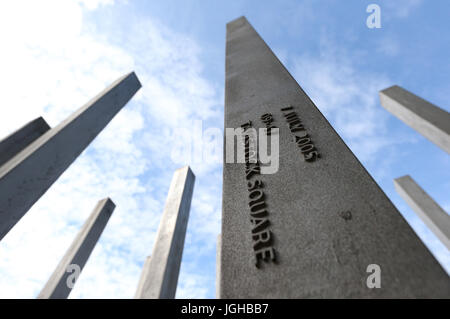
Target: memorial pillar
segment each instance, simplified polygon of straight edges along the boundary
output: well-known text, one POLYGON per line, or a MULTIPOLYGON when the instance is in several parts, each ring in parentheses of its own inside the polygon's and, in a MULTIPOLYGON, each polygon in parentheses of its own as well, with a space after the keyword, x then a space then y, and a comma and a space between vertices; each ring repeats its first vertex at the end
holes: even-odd
POLYGON ((381 104, 384 108, 402 121, 442 149, 450 154, 450 114, 446 111, 438 107, 398 86, 395 85, 379 92, 381 104))
POLYGON ((57 126, 49 130, 0 167, 0 241, 9 231, 72 163, 112 119, 133 96, 141 86, 137 76, 133 72, 120 78, 57 126))
POLYGON ((395 179, 394 182, 395 188, 398 193, 405 201, 416 213, 419 217, 432 231, 450 251, 450 217, 426 192, 408 175, 395 179))
POLYGON ((224 153, 223 180, 223 199, 220 280, 220 298, 391 298, 450 297, 450 278, 380 188, 311 100, 245 18, 241 17, 227 24, 226 57, 225 128, 252 128, 279 127, 279 133, 272 138, 279 138, 279 170, 272 174, 263 174, 263 164, 249 161, 249 137, 245 139, 246 163, 226 163, 224 153), (377 289, 379 278, 382 285, 377 289))
POLYGON ((80 273, 87 261, 115 208, 115 204, 108 197, 98 202, 95 208, 83 226, 75 239, 40 293, 37 298, 42 299, 64 299, 68 297, 80 273))
POLYGON ((194 175, 188 165, 175 171, 170 187, 166 203, 157 234, 155 243, 151 257, 145 264, 143 270, 135 297, 141 299, 172 299, 175 297, 187 226, 195 179, 194 175))
POLYGON ((45 120, 41 117, 40 117, 28 123, 16 131, 0 141, 0 167, 16 155, 26 147, 50 129, 50 127, 45 120))

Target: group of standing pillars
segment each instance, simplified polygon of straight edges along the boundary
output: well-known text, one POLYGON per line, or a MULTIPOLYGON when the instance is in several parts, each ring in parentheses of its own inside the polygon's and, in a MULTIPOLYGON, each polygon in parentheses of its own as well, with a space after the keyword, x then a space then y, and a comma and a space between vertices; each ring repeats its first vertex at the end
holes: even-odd
MULTIPOLYGON (((54 128, 50 127, 41 116, 0 141, 0 241, 4 237, 75 160, 92 141, 127 103, 142 86, 137 77, 133 72, 118 79, 98 95, 54 128)), ((151 261, 145 263, 135 298, 175 298, 177 283, 195 178, 190 168, 186 166, 175 171, 153 251, 151 261)), ((108 197, 98 203, 40 293, 37 298, 67 298, 74 286, 72 272, 82 270, 102 233, 115 208, 113 201, 108 197)))
MULTIPOLYGON (((450 114, 444 110, 400 87, 395 85, 379 92, 382 106, 412 128, 446 152, 450 155, 450 114)), ((394 185, 396 190, 399 194, 446 247, 450 250, 450 216, 408 175, 394 179, 394 185)))

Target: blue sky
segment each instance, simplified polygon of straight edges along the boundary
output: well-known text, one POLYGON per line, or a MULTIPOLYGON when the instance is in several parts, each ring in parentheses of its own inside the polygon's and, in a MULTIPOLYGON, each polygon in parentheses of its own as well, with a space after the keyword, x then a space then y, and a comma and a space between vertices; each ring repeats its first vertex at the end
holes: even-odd
POLYGON ((378 91, 394 84, 398 84, 448 111, 450 86, 450 40, 446 35, 450 27, 448 1, 360 1, 191 1, 44 0, 0 2, 0 34, 3 41, 0 56, 2 99, 2 115, 0 119, 0 136, 5 136, 28 121, 42 114, 53 127, 123 73, 135 70, 143 85, 142 89, 68 170, 0 243, 0 298, 18 297, 35 298, 98 200, 109 195, 118 206, 71 294, 71 298, 130 298, 134 295, 143 262, 151 252, 173 170, 189 163, 197 177, 177 293, 177 297, 196 298, 213 298, 215 294, 215 261, 216 239, 220 229, 222 173, 221 163, 193 158, 174 162, 172 152, 177 133, 201 121, 204 130, 210 128, 223 130, 225 39, 225 23, 244 14, 327 118, 443 266, 450 272, 450 253, 416 216, 394 190, 393 179, 409 173, 448 213, 450 208, 450 156, 384 110, 379 103, 378 91), (366 28, 366 6, 376 2, 381 8, 381 29, 366 28))

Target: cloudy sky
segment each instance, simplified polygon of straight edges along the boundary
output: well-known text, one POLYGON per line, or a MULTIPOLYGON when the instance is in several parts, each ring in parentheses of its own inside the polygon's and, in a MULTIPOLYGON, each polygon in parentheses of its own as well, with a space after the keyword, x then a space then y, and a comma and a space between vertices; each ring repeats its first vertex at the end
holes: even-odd
MULTIPOLYGON (((117 207, 71 294, 70 298, 130 298, 134 295, 143 262, 151 252, 173 170, 189 163, 197 177, 177 293, 178 298, 215 298, 215 261, 216 239, 220 229, 222 173, 221 163, 215 157, 174 155, 174 146, 179 140, 179 132, 190 132, 193 126, 204 132, 204 149, 223 129, 225 23, 244 14, 320 109, 446 270, 450 273, 450 253, 416 216, 394 190, 392 179, 409 174, 448 212, 450 207, 450 156, 392 116, 379 105, 378 91, 394 84, 400 85, 448 111, 450 86, 450 39, 442 33, 450 29, 450 1, 374 1, 292 1, 221 1, 53 0, 27 1, 0 1, 0 91, 1 97, 0 136, 5 136, 32 119, 42 115, 52 127, 56 125, 119 76, 134 70, 144 86, 89 147, 0 243, 0 298, 36 297, 98 200, 107 196, 112 198, 117 207), (366 6, 375 2, 381 6, 381 29, 366 28, 366 6)), ((198 147, 199 139, 192 137, 191 148, 198 147)))

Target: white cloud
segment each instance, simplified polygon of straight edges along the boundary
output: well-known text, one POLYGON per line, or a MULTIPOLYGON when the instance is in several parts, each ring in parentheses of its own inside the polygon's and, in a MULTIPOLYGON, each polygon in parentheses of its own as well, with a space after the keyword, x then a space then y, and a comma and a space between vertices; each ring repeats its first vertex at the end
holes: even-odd
POLYGON ((78 0, 79 3, 83 5, 86 9, 90 10, 94 10, 98 8, 100 6, 110 5, 114 4, 115 1, 113 0, 78 0))
POLYGON ((377 51, 391 57, 397 56, 400 52, 400 48, 399 41, 394 39, 392 36, 386 36, 383 38, 379 40, 377 47, 377 51))
POLYGON ((293 67, 293 74, 315 103, 360 159, 367 161, 373 158, 374 154, 393 143, 385 131, 387 116, 379 106, 378 95, 379 90, 388 86, 389 82, 385 77, 378 75, 361 74, 356 72, 349 57, 332 49, 330 45, 327 45, 324 53, 316 57, 306 55, 294 58, 293 67))
POLYGON ((402 0, 390 1, 388 0, 387 2, 383 2, 383 6, 386 5, 387 9, 391 12, 396 16, 400 18, 407 18, 411 13, 412 12, 421 5, 423 1, 421 0, 402 0))
MULTIPOLYGON (((205 280, 203 276, 188 274, 186 274, 186 279, 178 285, 176 298, 185 299, 203 299, 207 297, 208 290, 205 287, 213 285, 212 283, 205 280)), ((184 277, 183 274, 182 272, 181 276, 184 277)))

